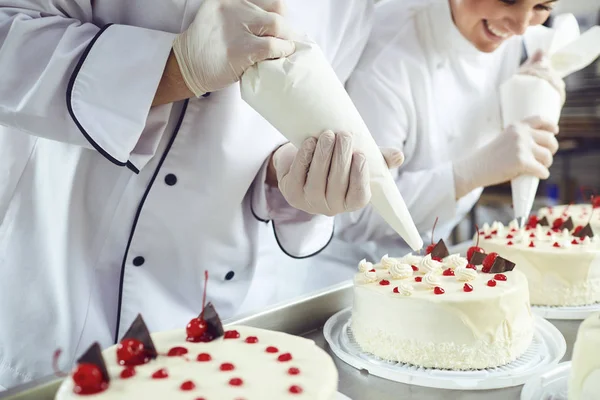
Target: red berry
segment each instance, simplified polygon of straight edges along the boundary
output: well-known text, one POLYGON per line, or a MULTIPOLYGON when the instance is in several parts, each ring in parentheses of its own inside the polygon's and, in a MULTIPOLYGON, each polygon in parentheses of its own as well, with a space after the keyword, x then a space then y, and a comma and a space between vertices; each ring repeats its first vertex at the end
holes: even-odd
POLYGON ((271 346, 270 346, 266 348, 266 352, 269 353, 275 353, 279 352, 278 348, 271 346))
POLYGON ((445 276, 455 276, 455 272, 450 268, 449 268, 445 270, 444 269, 443 274, 445 276))
POLYGON ((496 274, 494 277, 495 280, 500 281, 507 281, 507 279, 506 275, 502 274, 496 274))
POLYGON ((187 337, 188 341, 194 341, 199 339, 207 331, 208 327, 205 321, 199 318, 194 318, 187 324, 186 329, 187 337))
POLYGON ((486 235, 488 236, 483 237, 488 240, 493 238, 492 237, 491 235, 486 235))
POLYGON ((422 277, 416 277, 414 278, 415 282, 422 282, 422 277))
POLYGON ((472 292, 473 290, 473 286, 467 283, 465 283, 463 287, 464 292, 472 292))
POLYGON ((235 369, 235 366, 231 363, 222 363, 220 366, 220 370, 223 371, 231 371, 235 369))
POLYGON ((379 284, 383 286, 386 286, 390 284, 391 283, 387 280, 384 279, 380 281, 379 284))
POLYGON ((239 378, 232 378, 231 380, 230 378, 229 384, 232 386, 239 386, 243 385, 243 380, 239 378))
POLYGON ((300 370, 299 369, 295 367, 292 367, 288 369, 288 374, 291 375, 296 375, 300 374, 300 370))
POLYGON ((182 391, 190 391, 194 389, 195 389, 196 385, 191 381, 186 381, 182 383, 180 387, 182 391))
POLYGON ((552 234, 551 230, 550 232, 549 230, 546 235, 547 236, 551 236, 552 234))
POLYGON ((286 362, 292 360, 292 355, 289 353, 283 353, 278 357, 278 361, 282 362, 286 362))
POLYGON ((511 246, 515 244, 511 241, 510 241, 506 244, 509 246, 511 246))
POLYGON ((562 218, 558 218, 553 222, 552 227, 554 229, 558 229, 559 227, 563 225, 564 221, 562 218))
POLYGON ((143 364, 149 361, 150 358, 147 356, 142 342, 136 339, 124 339, 117 345, 117 358, 119 365, 128 366, 134 366, 143 364))
POLYGON ((496 281, 492 279, 491 281, 490 279, 487 283, 487 285, 491 287, 495 287, 497 283, 496 282, 496 281))
POLYGON ((163 379, 168 377, 168 373, 166 369, 162 368, 164 369, 159 369, 159 370, 152 374, 152 378, 155 379, 163 379))
POLYGON ((207 362, 212 360, 212 357, 207 353, 200 353, 197 357, 197 361, 202 362, 207 362))
POLYGON ((533 241, 531 241, 528 247, 533 248, 535 247, 535 245, 533 241))
POLYGON ((553 247, 558 248, 560 248, 561 247, 559 243, 558 242, 554 242, 553 247))
POLYGON ((526 225, 528 228, 532 228, 532 229, 536 227, 539 221, 537 217, 538 216, 532 215, 529 219, 526 225))
POLYGON ((132 367, 125 367, 121 372, 120 377, 123 379, 127 379, 131 377, 135 376, 136 372, 134 368, 132 367))
POLYGON ((171 357, 182 356, 188 353, 188 351, 186 348, 182 347, 173 347, 175 348, 171 348, 168 353, 167 356, 171 357))
POLYGON ((534 233, 532 233, 528 236, 531 238, 535 238, 536 236, 536 234, 534 233))
POLYGON ((575 245, 579 244, 576 239, 573 239, 571 243, 574 245, 575 245))
POLYGON ((581 226, 577 226, 574 231, 573 234, 573 235, 577 236, 583 229, 585 227, 581 226))
POLYGON ((437 285, 434 289, 434 293, 437 295, 440 295, 445 293, 445 290, 442 288, 438 286, 437 285))
POLYGON ((375 272, 377 271, 373 268, 374 269, 369 270, 369 272, 375 272))
POLYGON ((99 367, 93 364, 83 363, 77 365, 71 375, 75 385, 74 393, 83 394, 89 394, 96 393, 103 390, 103 377, 99 367))
POLYGON ((230 331, 225 331, 224 335, 224 339, 235 339, 240 338, 240 335, 238 331, 234 330, 228 330, 230 331))
POLYGON ((289 388, 289 392, 293 394, 301 394, 303 391, 301 387, 296 385, 294 385, 289 388))
POLYGON ((505 237, 508 239, 511 239, 515 237, 511 234, 509 234, 505 237))
POLYGON ((491 232, 491 235, 496 235, 499 233, 497 232, 499 231, 495 230, 491 232))
POLYGON ((467 268, 475 270, 477 270, 477 267, 476 266, 472 264, 469 264, 465 267, 467 268))
POLYGON ((245 340, 246 343, 253 344, 258 343, 258 338, 254 336, 249 336, 251 337, 247 337, 245 340))
POLYGON ((414 266, 416 265, 411 265, 413 271, 415 272, 419 271, 418 267, 414 266))
POLYGON ((426 250, 426 254, 430 254, 433 250, 435 248, 435 244, 431 244, 427 246, 426 250))
POLYGON ((399 292, 398 286, 397 288, 396 286, 393 290, 393 294, 394 293, 398 294, 399 292))
POLYGON ((483 271, 488 273, 490 269, 491 270, 493 264, 498 256, 498 253, 492 252, 486 256, 482 264, 483 266, 483 271))

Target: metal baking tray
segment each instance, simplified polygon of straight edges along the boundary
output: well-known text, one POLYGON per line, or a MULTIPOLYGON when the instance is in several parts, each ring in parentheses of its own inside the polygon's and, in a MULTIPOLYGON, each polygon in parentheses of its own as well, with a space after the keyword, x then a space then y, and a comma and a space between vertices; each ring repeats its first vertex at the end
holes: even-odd
MULTIPOLYGON (((334 359, 339 372, 339 391, 355 400, 395 400, 399 399, 414 400, 469 400, 473 399, 500 400, 520 399, 521 387, 486 391, 466 391, 433 389, 397 383, 370 375, 365 371, 358 370, 338 359, 329 350, 322 331, 325 322, 334 314, 352 305, 352 282, 347 282, 310 294, 294 300, 276 305, 256 314, 251 314, 224 321, 225 325, 245 325, 259 328, 276 330, 309 338, 328 351, 334 359)), ((53 400, 61 380, 54 377, 49 377, 0 393, 0 400, 53 400)), ((551 321, 565 336, 568 348, 563 361, 571 360, 572 348, 580 321, 551 321)))

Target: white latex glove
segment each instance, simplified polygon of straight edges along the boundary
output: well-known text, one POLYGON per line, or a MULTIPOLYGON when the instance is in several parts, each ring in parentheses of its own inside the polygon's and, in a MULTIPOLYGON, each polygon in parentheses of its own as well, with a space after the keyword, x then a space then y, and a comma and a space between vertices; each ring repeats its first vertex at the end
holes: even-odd
POLYGON ((282 0, 205 0, 200 7, 193 22, 186 31, 179 35, 174 42, 173 49, 184 79, 190 90, 197 96, 221 89, 239 80, 246 69, 260 61, 285 57, 295 52, 294 42, 290 40, 293 34, 292 30, 282 16, 284 7, 282 0))
POLYGON ((566 99, 566 94, 565 83, 561 76, 552 68, 550 60, 546 57, 542 51, 538 51, 519 68, 518 74, 534 76, 546 80, 560 93, 563 105, 566 99))
MULTIPOLYGON (((276 171, 279 188, 284 197, 291 206, 311 214, 320 214, 328 216, 333 216, 345 212, 355 211, 364 207, 369 203, 371 197, 369 171, 365 156, 361 152, 353 151, 352 135, 345 133, 334 134, 330 131, 326 131, 317 138, 308 138, 298 150, 291 142, 281 146, 273 155, 273 164, 276 171)), ((381 150, 389 168, 397 168, 403 163, 404 159, 403 153, 397 149, 383 148, 381 150)))
POLYGON ((477 188, 489 186, 509 181, 521 175, 529 175, 544 179, 549 177, 549 168, 553 162, 553 157, 559 146, 555 136, 558 132, 558 127, 537 117, 533 117, 508 127, 490 143, 464 158, 454 163, 453 167, 456 197, 460 198, 477 188))

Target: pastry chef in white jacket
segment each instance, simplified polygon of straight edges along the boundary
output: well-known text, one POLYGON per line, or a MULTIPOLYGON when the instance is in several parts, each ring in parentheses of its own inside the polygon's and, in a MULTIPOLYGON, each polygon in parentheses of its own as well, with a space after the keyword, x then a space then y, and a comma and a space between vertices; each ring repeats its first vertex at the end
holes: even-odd
MULTIPOLYGON (((295 51, 289 38, 292 26, 309 34, 324 49, 340 79, 345 80, 355 65, 368 35, 372 5, 364 0, 288 0, 287 20, 283 18, 281 0, 138 0, 93 2, 82 0, 0 0, 0 255, 0 387, 9 387, 50 373, 53 350, 63 348, 61 367, 66 368, 95 340, 107 347, 119 339, 138 313, 142 313, 151 330, 182 328, 201 310, 204 269, 209 271, 208 297, 224 318, 232 316, 246 295, 254 270, 260 221, 273 219, 281 246, 291 255, 308 256, 325 247, 332 235, 332 214, 360 208, 369 201, 367 168, 362 154, 352 152, 350 135, 327 133, 297 149, 284 143, 284 139, 241 100, 237 81, 245 69, 257 61, 285 56, 295 51), (287 182, 280 192, 277 188, 279 178, 287 182), (346 184, 326 185, 327 179, 346 184)), ((399 162, 399 152, 386 153, 399 162)))
MULTIPOLYGON (((378 144, 403 149, 406 159, 401 169, 395 171, 396 181, 425 243, 429 243, 434 220, 440 217, 435 232, 436 239, 446 238, 477 201, 484 187, 503 182, 525 173, 546 179, 558 145, 556 138, 557 127, 536 119, 503 129, 498 91, 500 84, 515 73, 533 74, 548 80, 564 95, 564 83, 547 68, 539 55, 534 55, 520 68, 524 54, 522 37, 530 26, 541 24, 548 18, 555 2, 538 0, 383 0, 377 3, 372 32, 358 65, 345 86, 378 144)), ((376 262, 385 254, 400 256, 410 252, 410 247, 368 206, 359 212, 336 216, 336 236, 328 247, 316 257, 291 263, 288 268, 279 269, 284 257, 266 247, 258 271, 273 282, 267 291, 254 284, 251 289, 254 298, 260 297, 265 304, 281 301, 349 279, 353 276, 362 257, 376 262), (317 274, 312 265, 320 265, 317 274)))

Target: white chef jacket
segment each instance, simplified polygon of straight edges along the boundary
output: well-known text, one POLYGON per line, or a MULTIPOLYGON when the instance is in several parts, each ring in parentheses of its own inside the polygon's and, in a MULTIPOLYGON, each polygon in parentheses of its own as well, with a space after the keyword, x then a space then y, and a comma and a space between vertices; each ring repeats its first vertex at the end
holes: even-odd
MULTIPOLYGON (((304 257, 321 249, 331 239, 333 219, 307 215, 289 207, 278 191, 264 186, 266 158, 285 139, 241 100, 238 85, 189 101, 150 108, 174 37, 191 23, 202 0, 106 0, 97 2, 81 0, 0 0, 0 233, 0 386, 9 387, 52 372, 52 353, 57 348, 63 348, 62 367, 67 368, 94 340, 107 347, 122 335, 138 313, 142 313, 151 331, 181 328, 201 310, 204 269, 209 271, 208 297, 224 318, 232 315, 244 299, 254 272, 260 220, 273 219, 281 248, 292 256, 304 257)), ((309 34, 324 50, 341 80, 346 80, 356 63, 365 42, 370 21, 372 2, 361 0, 288 0, 288 15, 293 26, 309 34)))
MULTIPOLYGON (((454 227, 474 205, 483 190, 479 188, 457 201, 455 195, 452 162, 464 157, 490 141, 503 131, 498 90, 500 84, 517 71, 522 55, 522 38, 514 37, 505 42, 493 53, 481 53, 459 32, 453 22, 448 0, 382 0, 376 7, 372 33, 358 66, 347 83, 347 89, 378 144, 403 149, 406 159, 404 165, 392 173, 425 243, 430 243, 432 227, 437 216, 439 221, 435 231, 435 240, 446 238, 454 227)), ((401 255, 411 251, 403 241, 371 208, 340 217, 336 230, 345 242, 373 241, 377 250, 369 256, 376 259, 387 253, 401 255)))

